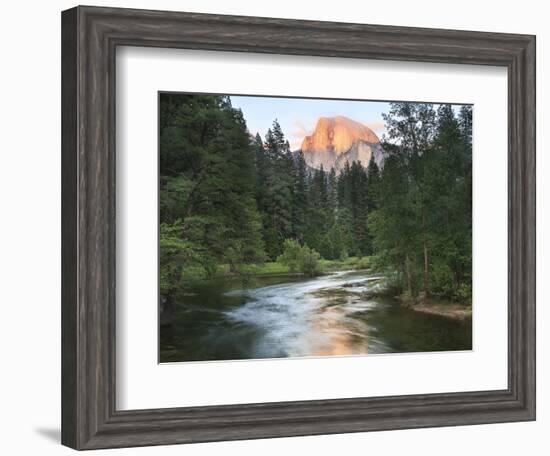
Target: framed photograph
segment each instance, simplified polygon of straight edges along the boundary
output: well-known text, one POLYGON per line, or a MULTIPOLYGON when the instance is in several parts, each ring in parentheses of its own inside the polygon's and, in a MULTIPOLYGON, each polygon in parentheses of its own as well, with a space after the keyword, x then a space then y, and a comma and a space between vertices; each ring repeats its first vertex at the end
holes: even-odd
POLYGON ((94 7, 78 7, 62 12, 62 443, 76 450, 535 420, 535 36, 94 7))

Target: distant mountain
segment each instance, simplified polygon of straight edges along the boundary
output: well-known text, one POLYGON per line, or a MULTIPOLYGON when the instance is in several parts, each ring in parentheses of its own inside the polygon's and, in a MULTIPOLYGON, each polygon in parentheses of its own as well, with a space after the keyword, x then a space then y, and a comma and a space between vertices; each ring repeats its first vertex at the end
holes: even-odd
POLYGON ((329 117, 319 117, 313 134, 304 138, 301 148, 306 164, 311 167, 318 169, 322 166, 327 171, 334 167, 338 173, 344 166, 347 161, 350 165, 354 161, 360 161, 366 168, 373 154, 376 162, 380 167, 383 160, 383 151, 379 139, 375 133, 365 125, 343 116, 329 117))

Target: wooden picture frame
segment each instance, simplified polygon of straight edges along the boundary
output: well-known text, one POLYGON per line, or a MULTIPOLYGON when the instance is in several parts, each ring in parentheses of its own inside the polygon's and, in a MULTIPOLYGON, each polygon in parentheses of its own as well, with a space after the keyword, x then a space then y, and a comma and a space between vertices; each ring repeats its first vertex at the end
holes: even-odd
POLYGON ((535 420, 535 36, 353 24, 93 7, 78 7, 62 12, 62 443, 76 449, 89 449, 291 436, 535 420), (267 53, 352 58, 501 66, 508 68, 508 255, 508 388, 503 390, 237 405, 118 411, 115 405, 115 219, 115 51, 118 45, 267 53))

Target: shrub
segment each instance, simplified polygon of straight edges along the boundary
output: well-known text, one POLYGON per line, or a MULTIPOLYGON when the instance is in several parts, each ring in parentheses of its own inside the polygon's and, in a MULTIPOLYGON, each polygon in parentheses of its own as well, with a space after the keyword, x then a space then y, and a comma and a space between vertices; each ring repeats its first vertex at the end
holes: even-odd
POLYGON ((463 283, 458 286, 454 297, 458 302, 466 304, 471 304, 472 298, 472 288, 471 284, 465 283, 463 283))
POLYGON ((344 247, 343 247, 340 253, 340 257, 339 259, 344 262, 348 260, 349 256, 347 249, 344 247))
POLYGON ((283 246, 283 254, 279 256, 277 260, 288 267, 291 272, 299 271, 300 272, 312 276, 319 274, 321 270, 320 260, 321 256, 316 250, 310 248, 306 245, 301 246, 298 241, 291 239, 285 239, 283 246))
POLYGON ((308 275, 313 276, 317 275, 321 272, 320 259, 320 254, 316 251, 304 245, 301 252, 301 272, 308 275))
POLYGON ((366 256, 361 258, 360 257, 357 261, 356 266, 357 269, 369 269, 371 265, 371 257, 366 256))
POLYGON ((283 246, 283 252, 277 259, 277 261, 284 264, 288 267, 291 272, 295 272, 300 270, 302 250, 302 248, 297 240, 291 239, 285 239, 283 246))

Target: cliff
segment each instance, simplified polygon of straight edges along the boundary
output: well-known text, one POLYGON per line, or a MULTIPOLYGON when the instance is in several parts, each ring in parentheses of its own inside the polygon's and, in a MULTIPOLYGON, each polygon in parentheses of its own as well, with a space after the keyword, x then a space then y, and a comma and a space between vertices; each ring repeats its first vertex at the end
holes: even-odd
POLYGON ((338 173, 344 166, 346 162, 360 161, 366 168, 373 154, 376 162, 380 166, 383 159, 383 153, 379 139, 375 133, 365 125, 343 116, 339 116, 331 118, 323 117, 318 119, 315 129, 312 135, 304 137, 301 148, 306 163, 313 168, 323 168, 328 171, 333 166, 338 173))

